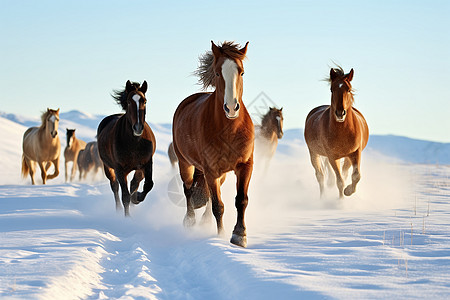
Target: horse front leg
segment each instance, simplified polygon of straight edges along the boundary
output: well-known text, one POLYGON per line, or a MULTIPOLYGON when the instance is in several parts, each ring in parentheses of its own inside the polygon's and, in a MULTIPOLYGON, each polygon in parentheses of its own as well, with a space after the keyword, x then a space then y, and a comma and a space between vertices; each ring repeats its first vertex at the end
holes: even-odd
POLYGON ((246 208, 248 204, 248 188, 252 173, 253 166, 253 162, 251 159, 249 162, 238 165, 236 171, 235 171, 237 179, 237 194, 235 200, 235 204, 237 211, 237 221, 233 231, 232 237, 230 241, 233 244, 243 247, 247 247, 247 238, 245 222, 245 214, 246 208))
POLYGON ((128 190, 127 176, 128 174, 124 172, 121 168, 118 168, 114 170, 122 192, 122 202, 124 209, 125 216, 128 217, 130 216, 129 210, 130 204, 130 194, 128 190))
POLYGON ((45 167, 44 162, 39 162, 38 164, 41 170, 41 178, 44 185, 46 184, 47 176, 46 172, 47 170, 46 165, 45 167))
POLYGON ((212 204, 212 211, 215 218, 216 219, 218 235, 223 235, 223 219, 222 221, 224 210, 224 205, 221 199, 220 182, 220 178, 214 178, 205 174, 206 176, 205 177, 210 191, 210 195, 212 204))
POLYGON ((143 190, 143 192, 138 192, 137 197, 137 199, 138 203, 143 202, 147 194, 151 191, 154 185, 153 178, 152 180, 153 172, 153 165, 152 158, 149 163, 145 166, 145 171, 144 169, 145 175, 145 180, 143 190))
POLYGON ((361 177, 359 169, 360 169, 361 152, 362 151, 358 150, 356 152, 349 156, 353 169, 352 176, 352 183, 345 188, 344 193, 347 197, 353 194, 356 190, 356 186, 358 182, 359 182, 361 177))
POLYGON ((317 180, 319 184, 320 192, 320 197, 322 197, 324 192, 324 175, 323 170, 321 164, 321 160, 320 155, 317 154, 310 151, 310 157, 311 163, 313 167, 315 170, 315 175, 317 180))
POLYGON ((104 166, 104 171, 105 175, 108 179, 110 182, 110 186, 114 196, 115 200, 116 211, 121 211, 122 207, 118 191, 119 191, 119 184, 116 178, 116 177, 115 173, 113 169, 105 165, 104 166))
POLYGON ((137 204, 140 202, 136 199, 138 199, 138 193, 137 191, 140 183, 144 177, 144 172, 141 170, 136 170, 134 174, 133 178, 130 184, 130 197, 131 203, 136 204, 137 204))
MULTIPOLYGON (((52 161, 52 162, 54 166, 54 173, 48 176, 47 175, 47 179, 52 179, 58 176, 59 174, 59 157, 52 161)), ((48 162, 46 170, 47 169, 48 171, 48 167, 49 168, 51 164, 49 163, 48 162)))
POLYGON ((344 181, 341 174, 340 167, 340 159, 335 160, 331 159, 329 159, 329 162, 335 173, 336 177, 336 182, 339 192, 339 198, 342 199, 344 198, 344 192, 343 194, 344 186, 344 181))

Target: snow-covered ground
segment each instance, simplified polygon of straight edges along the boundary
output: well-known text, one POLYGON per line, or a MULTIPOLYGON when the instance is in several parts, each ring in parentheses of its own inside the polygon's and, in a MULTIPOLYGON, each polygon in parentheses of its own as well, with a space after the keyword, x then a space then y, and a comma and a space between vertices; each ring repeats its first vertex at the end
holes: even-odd
MULTIPOLYGON (((356 299, 415 298, 450 298, 450 165, 397 163, 390 157, 370 149, 363 154, 362 179, 354 196, 339 201, 336 188, 330 190, 324 200, 318 197, 318 186, 301 136, 285 134, 267 174, 261 174, 257 161, 251 183, 247 213, 248 248, 244 249, 228 243, 235 220, 234 195, 234 175, 230 174, 222 189, 225 210, 224 223, 226 236, 216 237, 214 223, 188 231, 181 226, 185 210, 176 170, 172 169, 166 155, 167 146, 171 139, 169 126, 154 124, 158 150, 155 157, 154 172, 155 186, 144 202, 131 208, 131 219, 116 212, 112 193, 106 180, 98 176, 97 181, 65 183, 63 174, 45 185, 30 186, 30 178, 20 178, 21 140, 26 127, 0 116, 0 293, 1 299, 70 299, 74 298, 105 299, 309 299, 321 298, 356 299)), ((97 117, 72 112, 61 118, 60 137, 65 148, 65 127, 77 127, 77 136, 87 141, 94 140, 97 117)))

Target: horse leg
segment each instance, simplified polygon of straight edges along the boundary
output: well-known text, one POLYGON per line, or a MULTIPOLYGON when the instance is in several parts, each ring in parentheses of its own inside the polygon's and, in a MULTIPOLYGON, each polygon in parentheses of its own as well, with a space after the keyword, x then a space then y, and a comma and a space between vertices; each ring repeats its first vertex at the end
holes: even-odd
POLYGON ((46 167, 43 162, 39 162, 38 164, 41 170, 41 175, 42 181, 44 185, 46 184, 47 176, 46 171, 47 171, 46 167))
POLYGON ((139 184, 142 180, 144 178, 144 174, 142 170, 136 170, 134 174, 133 178, 130 184, 130 197, 131 203, 136 204, 138 204, 137 196, 138 196, 137 190, 139 186, 139 184))
POLYGON ((247 247, 247 242, 245 220, 244 221, 245 212, 248 202, 248 188, 250 180, 252 173, 253 165, 253 161, 248 161, 250 162, 239 164, 235 171, 237 179, 237 194, 235 200, 235 204, 237 211, 237 221, 233 231, 232 237, 230 241, 233 244, 243 247, 247 247))
POLYGON ((333 170, 329 162, 329 159, 326 157, 324 157, 323 162, 324 166, 323 170, 325 171, 324 177, 327 177, 327 185, 329 188, 334 186, 335 184, 335 176, 333 176, 333 170))
POLYGON ((314 166, 315 171, 315 175, 317 180, 319 184, 320 192, 320 197, 324 196, 323 195, 324 189, 324 176, 323 171, 321 165, 321 160, 320 155, 317 154, 310 151, 310 158, 313 168, 314 166))
POLYGON ((73 161, 73 164, 71 172, 70 181, 72 182, 75 176, 77 169, 77 157, 75 154, 75 157, 73 161))
POLYGON ((178 164, 180 174, 183 184, 183 188, 186 199, 186 203, 187 209, 186 214, 183 220, 183 225, 186 227, 192 227, 196 222, 195 218, 194 205, 192 197, 193 189, 193 184, 195 167, 187 162, 181 157, 178 164))
POLYGON ((216 219, 218 235, 222 235, 223 233, 223 221, 222 219, 224 211, 224 205, 221 199, 220 184, 220 178, 214 178, 210 176, 206 175, 206 179, 210 192, 212 207, 213 214, 216 219))
MULTIPOLYGON (((52 179, 58 176, 59 174, 59 157, 51 162, 53 163, 55 169, 53 174, 50 175, 46 178, 48 179, 52 179)), ((49 168, 51 164, 49 162, 47 165, 47 171, 48 169, 49 168)))
POLYGON ((336 177, 336 182, 339 192, 339 198, 342 199, 344 198, 343 190, 344 188, 344 181, 341 174, 340 167, 340 159, 336 159, 338 160, 329 160, 329 162, 335 173, 336 177))
POLYGON ((120 211, 122 208, 118 191, 119 191, 119 184, 116 178, 115 173, 113 169, 108 167, 105 164, 104 166, 104 171, 105 175, 108 179, 110 182, 110 186, 112 191, 114 195, 116 207, 116 211, 120 211))
POLYGON ((36 167, 36 166, 35 162, 28 159, 25 159, 25 163, 26 163, 29 169, 29 173, 31 178, 32 185, 35 185, 34 175, 36 167))
POLYGON ((115 171, 116 177, 119 183, 122 193, 122 203, 124 208, 125 216, 128 217, 130 216, 129 210, 130 202, 130 194, 128 190, 127 176, 128 174, 124 172, 121 168, 116 168, 115 171))
POLYGON ((348 176, 349 169, 352 165, 352 163, 349 157, 345 157, 344 159, 344 163, 342 169, 342 173, 344 180, 346 180, 348 176))
POLYGON ((69 161, 65 160, 65 182, 68 182, 68 162, 69 161))
POLYGON ((145 180, 143 188, 143 192, 138 192, 137 197, 137 199, 138 203, 143 202, 145 198, 148 193, 149 192, 150 192, 154 185, 153 178, 152 180, 153 172, 153 164, 152 159, 145 167, 144 173, 145 175, 145 180))
POLYGON ((358 150, 356 152, 349 156, 349 162, 350 160, 353 167, 352 179, 352 183, 346 187, 344 192, 346 196, 350 196, 351 195, 355 192, 357 183, 359 182, 361 177, 359 169, 360 169, 360 164, 361 152, 362 151, 358 150))

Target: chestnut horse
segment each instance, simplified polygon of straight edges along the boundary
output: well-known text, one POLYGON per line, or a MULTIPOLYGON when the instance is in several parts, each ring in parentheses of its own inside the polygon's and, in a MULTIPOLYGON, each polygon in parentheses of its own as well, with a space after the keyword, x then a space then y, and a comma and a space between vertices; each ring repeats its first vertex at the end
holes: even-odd
POLYGON ((145 81, 141 85, 127 81, 125 91, 115 91, 114 97, 126 113, 111 115, 103 119, 98 127, 97 133, 98 151, 104 165, 105 176, 109 179, 111 188, 114 194, 117 210, 121 210, 120 199, 118 192, 120 186, 122 193, 122 201, 124 208, 125 216, 129 216, 129 209, 130 201, 134 204, 138 204, 144 200, 147 194, 153 187, 152 173, 153 157, 156 147, 156 142, 155 137, 151 129, 145 120, 146 108, 146 99, 145 94, 147 90, 147 82, 145 81), (130 192, 128 189, 127 176, 132 170, 136 171, 130 185, 130 192), (137 192, 140 181, 145 178, 143 192, 137 192))
POLYGON ((73 181, 77 167, 77 161, 79 152, 86 147, 86 142, 80 139, 77 139, 75 135, 75 129, 70 129, 66 128, 66 138, 67 142, 66 147, 64 151, 65 165, 65 181, 67 182, 69 178, 68 175, 68 166, 69 162, 73 163, 71 172, 70 177, 70 181, 73 181))
POLYGON ((354 73, 353 69, 346 75, 341 67, 330 69, 330 76, 328 80, 331 86, 331 105, 318 106, 307 115, 304 133, 305 138, 310 154, 311 162, 315 170, 316 177, 319 183, 321 197, 324 190, 324 171, 321 165, 321 156, 326 158, 334 171, 336 175, 336 181, 339 192, 339 197, 350 196, 355 192, 356 186, 361 177, 360 172, 361 153, 367 144, 369 136, 369 131, 366 121, 363 116, 356 108, 352 107, 354 99, 351 83, 354 73), (341 174, 340 161, 341 158, 345 158, 342 170, 345 176, 352 165, 353 171, 351 178, 353 182, 344 189, 344 180, 341 174))
POLYGON ((91 172, 95 175, 96 175, 99 169, 103 168, 103 164, 99 155, 98 150, 98 146, 96 141, 87 143, 86 148, 79 152, 78 156, 77 161, 79 172, 79 180, 85 180, 88 173, 91 172))
POLYGON ((278 109, 274 107, 269 107, 269 111, 262 117, 260 126, 255 126, 256 139, 255 140, 255 155, 261 159, 261 161, 264 165, 264 171, 267 171, 270 161, 274 154, 275 154, 278 143, 278 139, 281 139, 283 136, 283 119, 284 121, 282 110, 284 108, 278 109))
POLYGON ((46 184, 47 179, 53 179, 59 175, 59 161, 61 149, 60 139, 58 135, 59 115, 59 110, 53 110, 48 108, 47 111, 42 114, 41 119, 42 123, 40 127, 32 127, 26 130, 23 136, 22 172, 22 176, 25 177, 29 174, 33 185, 35 184, 34 175, 36 161, 41 169, 41 176, 43 184, 46 184), (47 171, 53 163, 54 167, 54 173, 47 176, 47 171))
POLYGON ((217 46, 212 42, 212 52, 208 52, 200 58, 200 66, 196 73, 200 77, 200 81, 205 89, 210 86, 215 87, 215 92, 206 92, 193 94, 182 101, 175 112, 173 120, 173 146, 176 154, 187 203, 187 211, 183 222, 185 226, 193 226, 195 222, 195 210, 196 197, 200 197, 195 191, 196 187, 203 186, 204 196, 210 195, 212 203, 212 210, 216 220, 218 233, 223 234, 223 221, 224 205, 221 199, 220 187, 224 180, 227 172, 234 171, 237 178, 237 195, 235 199, 235 205, 237 209, 237 221, 232 234, 231 243, 244 247, 247 245, 246 230, 244 216, 248 201, 248 188, 253 168, 254 128, 252 121, 242 99, 244 70, 242 62, 246 55, 248 43, 242 48, 232 42, 224 42, 221 46, 217 46))

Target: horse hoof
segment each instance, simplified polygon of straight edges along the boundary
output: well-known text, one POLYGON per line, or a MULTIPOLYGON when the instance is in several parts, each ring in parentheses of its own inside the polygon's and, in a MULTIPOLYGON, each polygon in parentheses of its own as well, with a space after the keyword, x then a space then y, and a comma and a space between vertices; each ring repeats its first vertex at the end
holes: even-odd
POLYGON ((354 192, 355 191, 352 187, 351 185, 350 185, 346 187, 344 191, 345 196, 351 196, 354 192))
POLYGON ((183 223, 184 226, 188 228, 194 226, 196 221, 195 222, 195 217, 190 216, 186 215, 184 218, 183 223))
POLYGON ((245 248, 247 247, 247 237, 245 236, 241 236, 236 234, 232 234, 232 236, 230 242, 235 245, 245 248))

